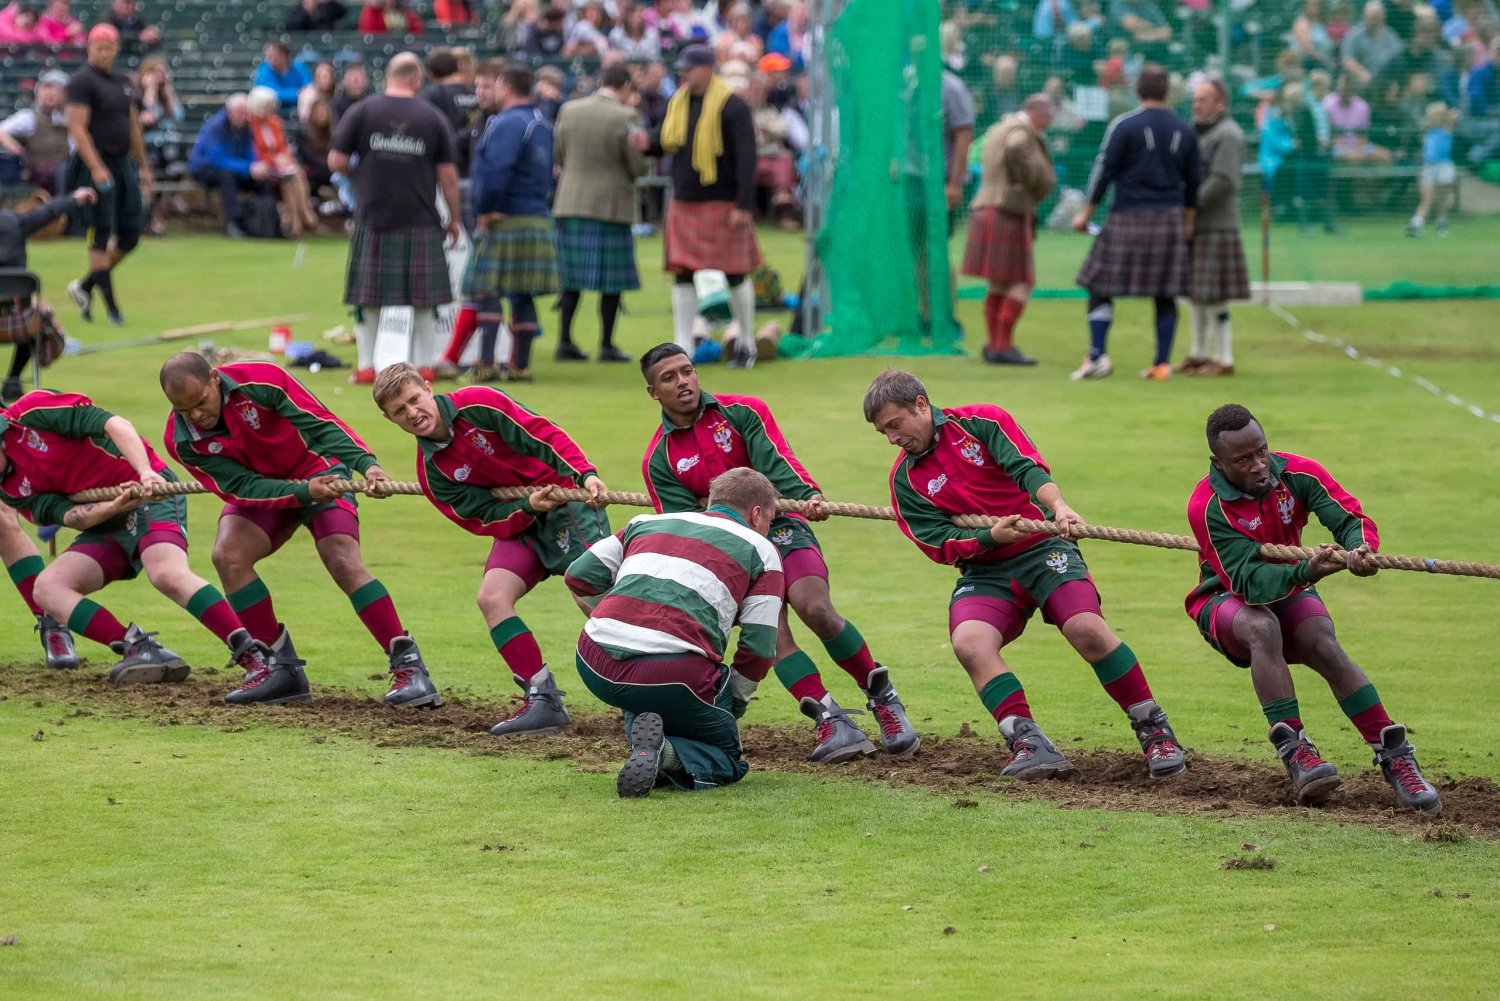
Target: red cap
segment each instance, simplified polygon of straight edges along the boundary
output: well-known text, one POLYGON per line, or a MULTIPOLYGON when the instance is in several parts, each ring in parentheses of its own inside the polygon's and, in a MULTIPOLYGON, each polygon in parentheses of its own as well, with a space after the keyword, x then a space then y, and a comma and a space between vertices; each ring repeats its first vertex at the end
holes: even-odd
POLYGON ((786 72, 792 68, 792 61, 780 53, 767 53, 760 58, 757 64, 758 69, 763 73, 786 72))

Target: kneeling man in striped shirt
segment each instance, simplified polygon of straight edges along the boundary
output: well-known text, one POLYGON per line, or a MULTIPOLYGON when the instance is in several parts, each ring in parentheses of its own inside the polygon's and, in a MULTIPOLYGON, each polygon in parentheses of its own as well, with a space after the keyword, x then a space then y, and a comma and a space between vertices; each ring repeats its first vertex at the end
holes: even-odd
POLYGON ((736 467, 712 481, 706 512, 637 516, 619 532, 596 543, 567 569, 565 583, 590 614, 577 647, 577 669, 584 683, 599 700, 623 710, 631 754, 618 775, 617 790, 621 797, 644 797, 658 784, 699 790, 736 782, 746 774, 737 724, 753 691, 772 668, 785 584, 778 552, 766 537, 776 513, 777 491, 763 473, 736 467), (740 631, 733 667, 723 664, 730 629, 738 623, 740 631))

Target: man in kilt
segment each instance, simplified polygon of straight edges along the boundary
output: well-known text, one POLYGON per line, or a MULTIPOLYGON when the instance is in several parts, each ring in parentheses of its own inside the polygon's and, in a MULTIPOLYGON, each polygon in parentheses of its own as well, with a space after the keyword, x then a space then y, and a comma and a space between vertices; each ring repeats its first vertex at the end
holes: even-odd
POLYGON ((472 250, 461 290, 466 301, 485 296, 509 297, 511 307, 511 327, 514 343, 509 379, 530 382, 530 351, 539 326, 534 296, 558 292, 556 253, 548 205, 552 185, 553 153, 553 128, 532 101, 533 72, 521 65, 507 65, 498 76, 496 89, 502 111, 491 120, 476 148, 471 166, 471 198, 477 217, 472 250))
POLYGON ((1240 229, 1238 194, 1242 181, 1246 145, 1242 129, 1228 114, 1228 93, 1220 80, 1208 79, 1199 84, 1193 94, 1194 126, 1198 137, 1202 167, 1191 246, 1192 268, 1191 299, 1192 345, 1189 354, 1177 371, 1200 376, 1223 376, 1234 374, 1228 301, 1249 298, 1248 276, 1240 229))
POLYGON ((1043 134, 1053 118, 1052 100, 1042 93, 1026 98, 1021 111, 1003 118, 987 132, 982 145, 982 182, 973 200, 962 274, 985 279, 989 285, 984 307, 988 344, 983 350, 984 361, 994 364, 1033 365, 1037 362, 1013 345, 1013 331, 1035 284, 1033 253, 1037 207, 1053 190, 1057 176, 1043 134))
POLYGON ((632 132, 639 129, 639 115, 628 103, 635 89, 629 67, 619 63, 602 70, 599 88, 593 95, 564 104, 557 118, 554 159, 561 171, 554 208, 562 289, 560 340, 556 354, 558 360, 587 360, 587 355, 572 342, 572 325, 582 290, 600 293, 601 342, 598 359, 610 362, 629 361, 629 355, 614 346, 613 334, 623 292, 640 288, 631 225, 635 221, 637 197, 634 181, 650 169, 644 155, 629 143, 632 132))
POLYGON ((338 122, 329 156, 329 170, 340 173, 353 169, 357 206, 346 279, 345 303, 354 306, 358 362, 352 381, 366 385, 374 382, 374 346, 382 306, 408 306, 413 309, 412 356, 422 364, 431 364, 437 355, 435 308, 453 301, 443 242, 456 240, 460 231, 460 204, 454 140, 444 115, 417 95, 422 79, 421 63, 415 55, 405 51, 393 57, 387 67, 385 93, 359 101, 338 122), (448 222, 443 224, 434 197, 439 187, 447 206, 448 222))
POLYGON ((1176 297, 1190 293, 1189 239, 1193 226, 1200 171, 1199 154, 1195 131, 1166 107, 1169 79, 1166 70, 1152 63, 1141 70, 1135 87, 1141 106, 1114 119, 1107 129, 1088 184, 1086 206, 1072 219, 1075 230, 1085 232, 1108 187, 1114 186, 1114 200, 1107 219, 1075 279, 1089 292, 1087 312, 1091 342, 1087 356, 1071 377, 1075 380, 1104 378, 1114 371, 1106 349, 1115 297, 1146 297, 1155 300, 1156 351, 1152 364, 1141 372, 1141 378, 1158 381, 1171 377, 1170 355, 1177 324, 1176 297))
POLYGON ((665 231, 665 269, 674 275, 672 298, 675 342, 690 354, 694 348, 693 324, 699 305, 692 277, 698 270, 721 270, 728 278, 731 315, 741 333, 730 367, 750 367, 755 363, 754 288, 746 279, 763 261, 754 232, 755 180, 757 161, 754 126, 750 109, 715 72, 714 52, 708 45, 695 44, 685 47, 675 64, 680 86, 669 102, 664 122, 655 136, 635 135, 637 148, 654 155, 672 154, 673 197, 667 208, 665 231))

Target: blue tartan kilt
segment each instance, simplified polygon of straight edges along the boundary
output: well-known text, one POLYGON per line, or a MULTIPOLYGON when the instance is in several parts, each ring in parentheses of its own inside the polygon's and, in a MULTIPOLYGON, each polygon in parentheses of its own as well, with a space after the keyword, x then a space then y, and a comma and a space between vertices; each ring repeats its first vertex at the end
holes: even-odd
POLYGON ((461 286, 465 299, 486 295, 504 297, 511 294, 550 295, 559 291, 556 250, 550 221, 545 216, 508 217, 476 231, 473 238, 473 246, 461 286))
POLYGON ((571 291, 591 291, 603 293, 617 293, 639 289, 640 285, 633 238, 629 224, 584 218, 562 217, 556 220, 557 234, 557 256, 562 288, 571 291))

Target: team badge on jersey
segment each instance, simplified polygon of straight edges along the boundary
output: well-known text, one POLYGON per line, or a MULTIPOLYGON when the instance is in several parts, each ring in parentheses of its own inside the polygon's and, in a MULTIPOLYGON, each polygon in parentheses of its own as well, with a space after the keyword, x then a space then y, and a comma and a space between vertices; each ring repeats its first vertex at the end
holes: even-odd
POLYGON ((770 541, 779 546, 790 544, 793 538, 793 531, 789 528, 783 527, 774 531, 770 536, 770 541))
POLYGON ((555 538, 558 547, 561 552, 566 553, 570 552, 572 545, 572 539, 570 530, 566 529, 560 529, 556 534, 555 538))
POLYGON ((696 466, 700 461, 700 456, 697 454, 679 459, 676 465, 676 470, 679 475, 687 472, 696 466))
POLYGON ((930 480, 927 485, 927 493, 929 497, 933 497, 947 484, 948 480, 946 473, 930 480))
POLYGON ((27 428, 25 432, 25 444, 29 447, 37 451, 44 453, 48 452, 49 448, 45 441, 36 430, 27 428))
POLYGON ((240 402, 238 409, 241 417, 247 425, 256 430, 260 430, 261 424, 259 411, 255 404, 247 400, 240 402))
POLYGON ((966 461, 981 468, 985 463, 980 444, 970 437, 959 444, 959 454, 966 461))
POLYGON ((211 442, 207 446, 207 450, 212 454, 220 454, 223 450, 223 446, 222 442, 216 440, 211 442))
POLYGON ((732 445, 732 429, 726 424, 721 422, 713 427, 712 436, 715 443, 723 452, 727 453, 731 451, 732 445))
POLYGON ((457 468, 453 474, 453 478, 459 482, 466 482, 472 471, 471 465, 466 464, 457 468))
POLYGON ((1047 566, 1056 573, 1060 575, 1065 574, 1069 568, 1069 555, 1064 552, 1053 552, 1047 555, 1045 562, 1047 566))
POLYGON ((1283 525, 1291 525, 1295 506, 1295 499, 1287 492, 1278 496, 1277 502, 1277 506, 1283 525))
POLYGON ((29 477, 23 476, 18 488, 18 494, 22 497, 29 497, 32 493, 32 487, 29 481, 29 477))
POLYGON ((492 457, 495 453, 493 447, 485 435, 476 429, 471 431, 470 435, 470 439, 474 445, 492 457))
POLYGON ((138 534, 138 510, 134 510, 128 513, 126 521, 126 531, 132 535, 138 534))
POLYGON ((1263 522, 1262 517, 1258 515, 1255 518, 1247 520, 1242 518, 1237 519, 1238 524, 1247 531, 1257 531, 1262 526, 1263 522))

